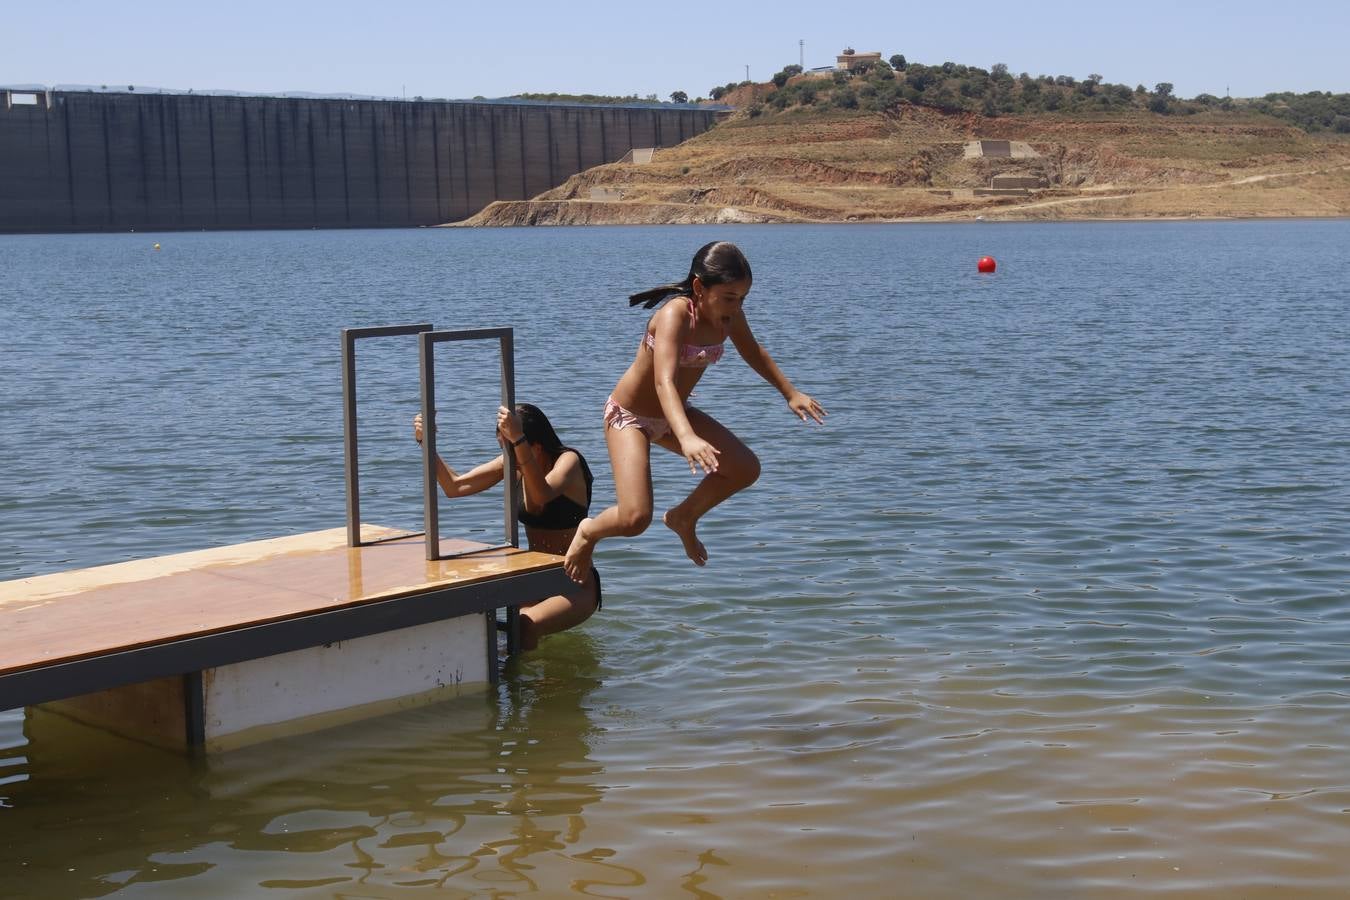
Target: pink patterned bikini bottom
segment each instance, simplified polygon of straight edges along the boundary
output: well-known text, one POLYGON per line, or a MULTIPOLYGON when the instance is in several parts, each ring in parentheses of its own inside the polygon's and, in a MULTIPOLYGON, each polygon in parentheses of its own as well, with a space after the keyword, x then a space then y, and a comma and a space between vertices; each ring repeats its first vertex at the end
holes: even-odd
POLYGON ((633 413, 622 406, 611 396, 606 401, 604 412, 604 421, 606 426, 620 431, 628 427, 636 427, 647 436, 650 441, 656 442, 672 431, 666 418, 659 416, 643 416, 633 413))

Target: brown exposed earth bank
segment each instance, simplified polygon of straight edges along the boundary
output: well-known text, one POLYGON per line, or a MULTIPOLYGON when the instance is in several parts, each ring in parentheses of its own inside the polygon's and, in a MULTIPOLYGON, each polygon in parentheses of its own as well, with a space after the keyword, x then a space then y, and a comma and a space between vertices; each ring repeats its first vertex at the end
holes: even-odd
POLYGON ((1314 136, 1274 120, 1253 116, 1175 117, 1141 114, 1101 119, 1002 116, 997 118, 904 105, 883 113, 805 111, 752 117, 742 114, 677 147, 654 152, 650 162, 610 164, 587 170, 532 200, 494 203, 461 225, 473 226, 891 221, 972 219, 1011 220, 1126 218, 1325 217, 1350 216, 1350 141, 1314 136), (1002 149, 979 141, 1008 142, 1002 149), (991 188, 1012 183, 1035 186, 991 188))

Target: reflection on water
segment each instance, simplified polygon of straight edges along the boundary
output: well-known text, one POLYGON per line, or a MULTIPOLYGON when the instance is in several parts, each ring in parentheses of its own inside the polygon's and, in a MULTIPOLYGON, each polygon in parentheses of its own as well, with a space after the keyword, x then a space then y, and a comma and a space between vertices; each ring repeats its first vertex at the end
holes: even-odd
POLYGON ((372 896, 362 891, 393 887, 427 887, 524 892, 559 884, 642 884, 641 874, 611 860, 614 850, 589 842, 585 812, 605 791, 603 767, 590 758, 596 728, 587 714, 587 697, 601 681, 595 643, 583 633, 553 642, 557 651, 511 662, 509 677, 492 692, 329 731, 253 747, 195 762, 83 728, 54 715, 29 711, 24 761, 6 774, 26 776, 5 786, 5 865, 0 872, 0 895, 41 897, 96 896, 129 887, 139 896, 186 896, 174 881, 189 879, 196 896, 252 896, 257 888, 333 888, 342 896, 372 896))
MULTIPOLYGON (((599 418, 605 395, 632 354, 644 316, 626 310, 627 293, 668 280, 707 239, 737 240, 756 267, 749 308, 758 334, 796 382, 832 410, 827 428, 801 427, 737 359, 716 366, 699 387, 698 405, 732 425, 763 460, 763 479, 705 521, 709 567, 695 570, 663 529, 599 548, 607 596, 603 613, 513 665, 495 692, 193 764, 12 712, 0 714, 0 896, 254 897, 554 896, 661 897, 1345 897, 1350 868, 1350 293, 1334 261, 1350 243, 1350 222, 580 229, 1 238, 0 319, 8 341, 0 358, 0 579, 337 526, 342 520, 337 328, 420 320, 448 327, 516 326, 518 396, 544 403, 561 434, 597 466, 596 503, 613 500, 599 418), (1001 262, 994 279, 973 272, 985 252, 1001 262)), ((363 511, 389 527, 417 525, 420 459, 406 432, 416 402, 415 360, 375 347, 363 368, 363 511)), ((443 451, 463 465, 491 454, 496 360, 447 356, 443 451)), ((446 533, 469 538, 500 533, 500 496, 441 506, 446 533)), ((658 509, 688 489, 688 469, 667 453, 653 461, 658 509)))

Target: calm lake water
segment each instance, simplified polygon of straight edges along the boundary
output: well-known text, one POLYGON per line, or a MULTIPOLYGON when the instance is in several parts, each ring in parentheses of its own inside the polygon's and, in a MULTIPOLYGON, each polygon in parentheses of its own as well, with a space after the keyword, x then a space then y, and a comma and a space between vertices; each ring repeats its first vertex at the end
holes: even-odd
MULTIPOLYGON (((1333 897, 1350 893, 1350 297, 1345 277, 1350 221, 230 233, 0 237, 0 580, 342 525, 339 328, 408 322, 516 328, 517 396, 539 403, 598 470, 597 503, 613 498, 599 416, 605 397, 633 354, 645 317, 625 295, 682 276, 696 247, 714 238, 738 241, 756 269, 749 319, 789 376, 831 411, 827 427, 807 427, 732 353, 701 384, 695 402, 737 430, 764 460, 761 481, 706 520, 710 566, 696 570, 664 528, 600 547, 606 606, 589 624, 510 664, 500 687, 429 708, 194 762, 0 713, 0 895, 20 897, 697 897, 1333 897), (996 276, 975 273, 981 254, 1000 260, 996 276)), ((364 519, 414 529, 420 521, 418 452, 407 427, 417 405, 414 345, 392 340, 361 345, 364 519)), ((496 356, 471 346, 438 356, 442 450, 452 464, 473 464, 491 454, 496 356)), ((440 506, 447 534, 498 535, 500 495, 440 506)), ((666 453, 655 464, 658 511, 693 486, 682 460, 666 453)))

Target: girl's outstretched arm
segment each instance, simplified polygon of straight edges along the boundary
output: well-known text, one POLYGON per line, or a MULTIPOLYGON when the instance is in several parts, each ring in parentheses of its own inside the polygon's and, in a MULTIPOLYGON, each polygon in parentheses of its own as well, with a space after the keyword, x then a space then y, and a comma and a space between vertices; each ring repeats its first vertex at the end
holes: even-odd
POLYGON ((803 421, 807 421, 808 416, 821 424, 828 413, 815 399, 795 388, 767 351, 755 338, 743 313, 736 316, 729 330, 729 335, 738 352, 752 369, 782 394, 792 412, 803 421))
MULTIPOLYGON (((452 498, 466 496, 478 493, 500 482, 503 477, 504 468, 502 458, 499 456, 462 474, 457 473, 444 462, 438 454, 436 460, 436 469, 437 481, 446 496, 452 498)), ((414 438, 420 444, 422 439, 423 425, 421 414, 414 416, 413 424, 414 438)))

